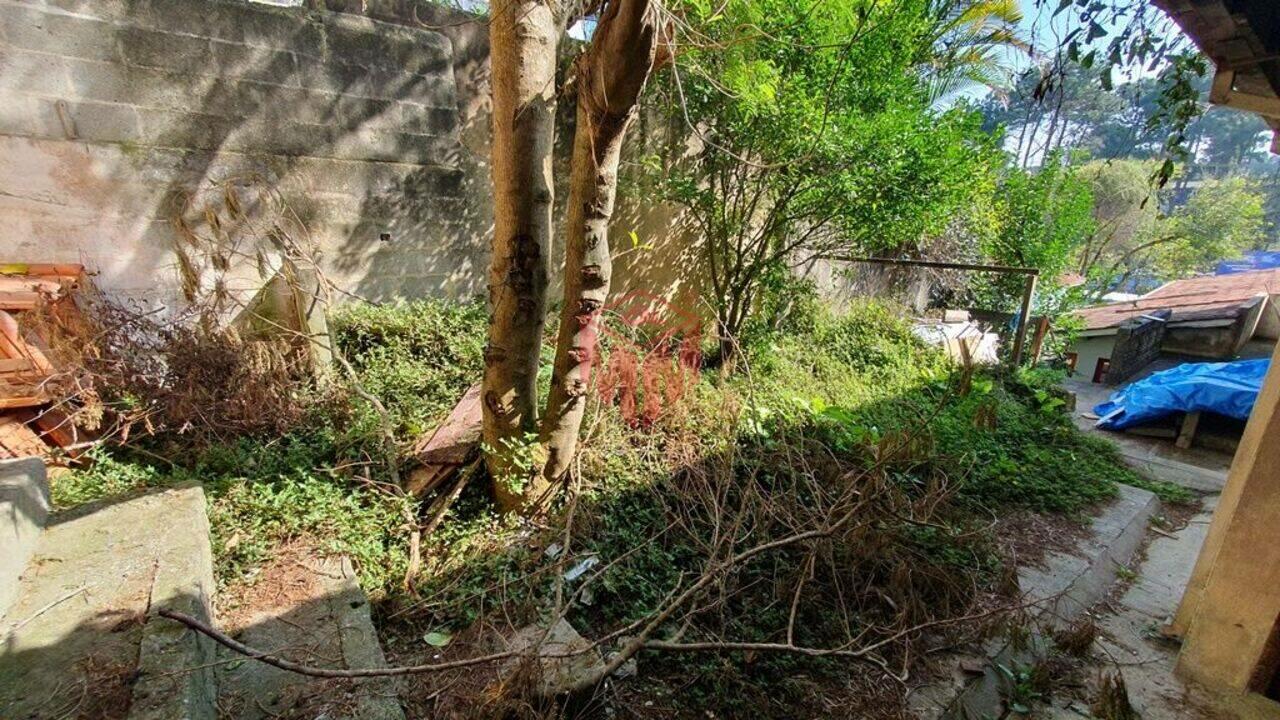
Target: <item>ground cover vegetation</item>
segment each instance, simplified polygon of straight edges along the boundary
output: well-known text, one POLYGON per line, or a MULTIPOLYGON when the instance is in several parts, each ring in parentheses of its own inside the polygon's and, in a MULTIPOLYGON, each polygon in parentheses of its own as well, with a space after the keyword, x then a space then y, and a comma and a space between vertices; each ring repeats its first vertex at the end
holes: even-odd
MULTIPOLYGON (((1175 502, 1186 495, 1126 470, 1109 444, 1080 434, 1067 417, 1054 370, 958 366, 917 340, 900 308, 872 301, 832 311, 797 269, 865 254, 981 260, 1035 266, 1045 275, 1039 311, 1064 314, 1079 298, 1056 280, 1109 224, 1098 215, 1099 189, 1066 150, 1049 153, 1041 168, 1021 167, 972 105, 945 103, 958 87, 999 75, 995 49, 1022 50, 1009 3, 948 0, 688 3, 670 7, 638 0, 585 8, 600 21, 564 85, 557 87, 557 40, 585 9, 514 0, 493 3, 495 237, 488 303, 341 304, 330 312, 333 369, 307 372, 295 336, 273 344, 199 321, 176 325, 131 315, 119 343, 96 341, 83 365, 110 439, 53 486, 61 508, 193 479, 205 483, 223 587, 249 584, 274 547, 297 541, 352 556, 396 663, 441 657, 468 662, 523 625, 567 619, 606 654, 605 666, 577 682, 585 690, 638 657, 643 675, 592 699, 667 717, 823 715, 836 700, 855 715, 895 717, 931 651, 1016 626, 1020 609, 998 519, 1010 512, 1052 513, 1078 521, 1122 483, 1149 486, 1175 502), (611 258, 607 236, 627 130, 646 91, 672 112, 682 153, 629 158, 700 226, 714 341, 692 331, 650 334, 606 312, 611 258), (422 505, 398 484, 408 450, 477 380, 483 383, 484 461, 462 470, 492 481, 466 483, 444 522, 420 538, 422 505), (562 302, 553 318, 545 296, 553 224, 551 172, 556 101, 564 94, 577 100, 562 302)), ((405 697, 420 716, 533 715, 549 713, 535 686, 480 662, 423 677, 405 697)), ((1236 217, 1208 200, 1214 210, 1168 214, 1180 237, 1206 237, 1236 217)), ((285 231, 274 225, 265 242, 304 267, 316 265, 285 231)), ((997 310, 1013 293, 984 280, 961 290, 997 310)), ((1177 135, 1191 118, 1157 102, 1177 135)), ((1048 136, 1063 138, 1067 121, 1056 120, 1048 136)), ((1099 253, 1111 265, 1126 250, 1099 253)))
MULTIPOLYGON (((1017 603, 1007 592, 1010 568, 992 528, 993 514, 1019 508, 1081 516, 1092 504, 1112 496, 1117 482, 1145 483, 1119 463, 1108 444, 1080 435, 1062 412, 1052 376, 1036 370, 1004 375, 963 370, 917 340, 896 310, 870 303, 841 316, 802 301, 786 331, 759 331, 744 343, 743 370, 730 376, 708 368, 643 428, 598 394, 590 402, 574 489, 535 524, 498 512, 483 484, 472 484, 438 531, 424 540, 425 567, 409 587, 402 584, 410 553, 404 509, 411 502, 385 479, 377 414, 341 380, 326 388, 294 385, 303 409, 289 429, 199 440, 172 432, 96 453, 90 465, 55 479, 54 501, 62 507, 194 479, 205 483, 220 581, 225 589, 248 583, 279 544, 303 539, 319 551, 348 553, 378 606, 393 658, 440 650, 421 638, 459 638, 453 652, 463 652, 476 629, 533 623, 558 607, 588 637, 601 638, 650 618, 713 562, 826 524, 855 510, 861 521, 729 569, 670 621, 686 629, 664 642, 774 642, 812 648, 891 641, 860 658, 738 652, 710 658, 676 650, 645 655, 645 692, 688 682, 692 709, 725 712, 756 706, 782 718, 807 699, 805 680, 779 696, 764 688, 794 684, 797 673, 861 701, 899 702, 905 685, 895 680, 919 662, 925 640, 997 631, 1009 616, 995 609, 1017 603), (846 663, 871 664, 875 687, 851 686, 846 663), (574 581, 555 580, 591 557, 599 564, 574 581)), ((342 309, 334 318, 335 337, 367 390, 376 394, 393 417, 402 447, 442 417, 482 364, 484 317, 480 306, 418 301, 412 305, 342 309)), ((431 701, 456 709, 474 705, 481 690, 465 683, 431 701)), ((424 683, 422 697, 431 696, 456 678, 441 677, 424 683)), ((640 702, 633 687, 614 700, 640 702)))

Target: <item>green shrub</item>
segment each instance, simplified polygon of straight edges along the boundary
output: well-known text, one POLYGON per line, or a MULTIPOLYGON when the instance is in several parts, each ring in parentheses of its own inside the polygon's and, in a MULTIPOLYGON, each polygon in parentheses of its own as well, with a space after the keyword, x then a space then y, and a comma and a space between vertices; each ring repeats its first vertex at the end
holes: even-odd
MULTIPOLYGON (((480 303, 459 304, 433 300, 424 300, 411 303, 381 306, 354 304, 342 307, 332 316, 331 325, 337 343, 356 370, 365 389, 379 397, 393 417, 399 433, 412 438, 428 430, 448 412, 469 386, 478 381, 483 369, 482 353, 485 342, 485 309, 480 303)), ((357 414, 355 435, 374 433, 375 418, 366 412, 357 414)))

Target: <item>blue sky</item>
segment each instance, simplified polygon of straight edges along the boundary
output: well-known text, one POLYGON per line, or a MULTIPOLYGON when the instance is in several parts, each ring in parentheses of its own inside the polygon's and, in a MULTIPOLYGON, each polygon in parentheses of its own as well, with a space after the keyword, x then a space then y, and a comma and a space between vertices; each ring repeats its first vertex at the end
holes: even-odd
MULTIPOLYGON (((1022 35, 1031 41, 1040 57, 1051 56, 1056 49, 1061 46, 1063 39, 1079 24, 1079 17, 1074 8, 1066 10, 1055 16, 1054 12, 1059 4, 1053 0, 1047 0, 1038 9, 1035 0, 1021 0, 1023 19, 1021 25, 1022 35)), ((1161 20, 1156 31, 1164 34, 1181 36, 1180 29, 1162 13, 1153 10, 1161 20)), ((1022 53, 1014 53, 1015 57, 1011 57, 1011 63, 1022 70, 1036 62, 1022 53)), ((1105 48, 1115 28, 1106 27, 1108 34, 1096 40, 1093 46, 1105 48)), ((1154 74, 1145 68, 1138 68, 1134 75, 1154 74)), ((1117 74, 1117 83, 1123 79, 1121 75, 1117 74)))

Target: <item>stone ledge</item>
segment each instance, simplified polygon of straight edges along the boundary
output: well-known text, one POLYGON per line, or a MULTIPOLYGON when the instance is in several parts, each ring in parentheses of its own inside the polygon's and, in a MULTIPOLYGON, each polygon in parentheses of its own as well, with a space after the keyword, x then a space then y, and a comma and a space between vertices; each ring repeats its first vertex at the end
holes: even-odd
POLYGON ((0 555, 0 617, 2 617, 18 593, 19 580, 33 553, 50 511, 49 489, 45 467, 41 458, 30 457, 0 461, 0 548, 4 548, 0 555))
POLYGON ((213 641, 172 621, 156 617, 154 612, 162 608, 186 613, 206 622, 212 622, 211 596, 215 588, 210 532, 203 490, 198 483, 188 483, 166 492, 164 522, 183 530, 169 533, 165 545, 158 549, 149 603, 150 616, 143 628, 138 664, 139 678, 133 689, 133 700, 127 720, 212 720, 216 715, 216 692, 213 667, 215 649, 213 641))

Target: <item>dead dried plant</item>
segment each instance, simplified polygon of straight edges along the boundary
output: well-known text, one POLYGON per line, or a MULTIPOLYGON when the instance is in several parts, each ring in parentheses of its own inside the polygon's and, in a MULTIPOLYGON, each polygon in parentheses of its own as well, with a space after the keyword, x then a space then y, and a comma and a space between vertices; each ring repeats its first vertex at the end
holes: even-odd
POLYGON ((1126 684, 1121 673, 1118 671, 1104 675, 1099 685, 1098 694, 1091 707, 1091 712, 1101 720, 1139 720, 1140 716, 1133 707, 1129 699, 1126 684))
POLYGON ((288 338, 245 339, 237 329, 217 326, 185 313, 176 317, 146 311, 132 304, 115 302, 100 297, 81 303, 80 323, 56 326, 49 316, 32 324, 48 345, 51 358, 59 370, 46 381, 46 393, 55 400, 53 405, 81 427, 100 431, 104 437, 124 442, 140 434, 151 435, 170 433, 184 436, 196 444, 245 435, 284 433, 304 417, 309 401, 306 392, 311 374, 305 348, 288 338))
POLYGON ((76 296, 77 313, 32 311, 29 323, 46 343, 58 372, 47 381, 45 391, 75 423, 122 442, 138 436, 172 433, 196 444, 226 440, 243 435, 281 435, 298 424, 315 401, 336 399, 318 394, 312 346, 328 338, 314 338, 296 322, 283 322, 258 309, 272 282, 281 282, 284 295, 307 293, 311 300, 328 303, 328 285, 316 279, 320 262, 307 227, 268 179, 251 174, 218 180, 172 195, 170 220, 177 233, 172 249, 184 303, 179 307, 155 306, 83 292, 76 296), (299 267, 311 281, 298 281, 299 267))
POLYGON ((1085 656, 1092 647, 1100 632, 1097 624, 1091 617, 1085 618, 1053 633, 1054 643, 1058 650, 1072 657, 1081 658, 1085 656))

